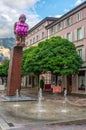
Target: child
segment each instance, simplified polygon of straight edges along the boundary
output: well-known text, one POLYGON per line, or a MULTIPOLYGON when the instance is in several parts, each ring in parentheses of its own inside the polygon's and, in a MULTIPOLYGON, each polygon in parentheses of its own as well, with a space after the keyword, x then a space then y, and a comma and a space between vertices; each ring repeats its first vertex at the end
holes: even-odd
POLYGON ((25 46, 25 37, 27 36, 28 32, 28 25, 29 24, 25 23, 26 19, 26 16, 23 14, 21 14, 19 18, 19 22, 16 22, 14 25, 14 32, 16 39, 16 45, 25 46))

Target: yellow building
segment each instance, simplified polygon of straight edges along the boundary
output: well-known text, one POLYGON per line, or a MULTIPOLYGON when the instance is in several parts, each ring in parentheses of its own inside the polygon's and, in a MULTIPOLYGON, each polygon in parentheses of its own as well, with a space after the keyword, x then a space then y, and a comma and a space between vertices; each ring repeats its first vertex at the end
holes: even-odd
POLYGON ((8 58, 9 60, 10 58, 10 50, 7 48, 2 47, 4 46, 0 46, 0 55, 4 55, 3 56, 8 58))

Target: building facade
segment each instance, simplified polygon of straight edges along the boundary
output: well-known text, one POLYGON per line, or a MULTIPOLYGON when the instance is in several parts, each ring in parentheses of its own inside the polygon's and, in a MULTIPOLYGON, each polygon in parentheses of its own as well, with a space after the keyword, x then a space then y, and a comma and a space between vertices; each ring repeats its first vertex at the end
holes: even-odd
POLYGON ((58 19, 54 18, 56 19, 51 20, 46 18, 36 25, 30 30, 26 40, 27 46, 31 46, 38 45, 39 42, 46 39, 50 38, 54 36, 60 36, 69 40, 70 41, 72 41, 75 45, 77 49, 78 54, 80 55, 84 62, 82 66, 79 71, 79 73, 78 75, 76 74, 69 77, 61 76, 62 82, 63 87, 67 88, 67 85, 72 86, 72 92, 86 92, 86 12, 86 2, 84 2, 78 6, 67 13, 58 19), (68 77, 68 81, 67 79, 68 77))
POLYGON ((39 42, 47 39, 48 37, 47 29, 45 27, 51 23, 57 20, 57 18, 50 17, 46 17, 46 18, 42 20, 42 21, 37 24, 32 28, 29 30, 29 33, 26 39, 26 45, 30 47, 31 46, 37 46, 39 42))

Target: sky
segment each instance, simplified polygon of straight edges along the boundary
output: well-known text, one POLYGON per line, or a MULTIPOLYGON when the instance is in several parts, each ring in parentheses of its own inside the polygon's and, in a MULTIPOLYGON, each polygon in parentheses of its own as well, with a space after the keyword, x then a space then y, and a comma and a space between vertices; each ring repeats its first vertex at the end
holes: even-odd
POLYGON ((29 27, 30 28, 37 24, 39 22, 46 17, 61 17, 61 16, 77 6, 83 2, 86 1, 86 0, 0 0, 0 38, 5 38, 14 37, 13 31, 13 27, 15 22, 18 21, 20 14, 25 14, 27 18, 26 22, 28 23, 29 27))

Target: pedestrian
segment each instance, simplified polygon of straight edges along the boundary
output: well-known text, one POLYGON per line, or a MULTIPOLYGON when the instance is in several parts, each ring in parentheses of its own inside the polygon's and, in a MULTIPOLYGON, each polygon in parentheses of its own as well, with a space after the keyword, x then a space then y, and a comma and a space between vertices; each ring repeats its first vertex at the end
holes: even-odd
POLYGON ((44 77, 42 76, 39 82, 39 89, 40 87, 43 91, 44 85, 44 77))
POLYGON ((16 45, 19 46, 20 45, 21 46, 25 46, 25 37, 27 36, 28 32, 28 25, 29 24, 25 23, 26 19, 26 16, 23 14, 21 14, 19 18, 19 21, 14 24, 14 32, 16 40, 16 45))

